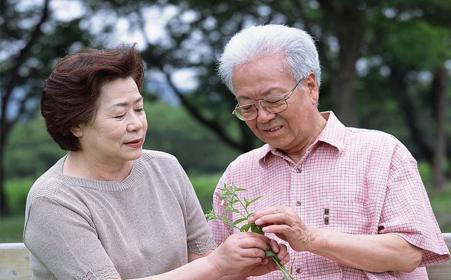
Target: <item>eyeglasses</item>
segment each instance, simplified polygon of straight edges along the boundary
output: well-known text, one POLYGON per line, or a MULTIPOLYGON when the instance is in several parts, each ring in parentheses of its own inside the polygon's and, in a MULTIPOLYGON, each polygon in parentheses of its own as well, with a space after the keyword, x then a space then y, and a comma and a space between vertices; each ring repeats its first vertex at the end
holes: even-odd
POLYGON ((295 86, 288 94, 281 98, 267 99, 260 99, 253 103, 242 105, 240 107, 239 103, 232 112, 237 118, 243 121, 247 121, 252 120, 256 118, 258 114, 258 103, 261 108, 270 113, 278 113, 282 112, 286 110, 288 106, 287 100, 295 93, 295 90, 303 79, 300 79, 295 86))

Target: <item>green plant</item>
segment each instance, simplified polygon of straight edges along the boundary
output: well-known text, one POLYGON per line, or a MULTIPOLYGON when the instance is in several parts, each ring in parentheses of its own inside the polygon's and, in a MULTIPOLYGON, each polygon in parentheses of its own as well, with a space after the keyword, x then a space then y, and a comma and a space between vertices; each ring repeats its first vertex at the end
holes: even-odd
MULTIPOLYGON (((231 229, 235 228, 242 232, 249 232, 249 231, 260 234, 264 234, 262 228, 252 223, 247 222, 249 218, 253 215, 249 208, 255 202, 262 197, 258 197, 250 199, 245 198, 241 199, 238 195, 239 192, 245 192, 246 189, 231 185, 224 184, 223 188, 221 188, 221 202, 224 206, 226 211, 230 213, 235 213, 240 215, 240 218, 231 221, 227 215, 217 215, 212 209, 206 216, 207 220, 220 220, 231 229), (241 206, 242 210, 238 209, 237 205, 241 206)), ((281 263, 277 255, 269 248, 266 252, 266 256, 271 258, 283 275, 283 280, 294 280, 293 276, 288 271, 281 263)))

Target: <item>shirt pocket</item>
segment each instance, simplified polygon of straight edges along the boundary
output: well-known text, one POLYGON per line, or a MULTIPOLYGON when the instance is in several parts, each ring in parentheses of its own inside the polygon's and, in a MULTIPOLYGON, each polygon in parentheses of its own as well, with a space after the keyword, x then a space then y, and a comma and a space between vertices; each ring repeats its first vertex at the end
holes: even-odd
POLYGON ((371 229, 371 221, 370 217, 371 215, 370 208, 365 203, 358 201, 335 201, 331 200, 331 201, 320 203, 313 215, 314 223, 317 227, 334 230, 345 233, 354 234, 369 234, 371 229))

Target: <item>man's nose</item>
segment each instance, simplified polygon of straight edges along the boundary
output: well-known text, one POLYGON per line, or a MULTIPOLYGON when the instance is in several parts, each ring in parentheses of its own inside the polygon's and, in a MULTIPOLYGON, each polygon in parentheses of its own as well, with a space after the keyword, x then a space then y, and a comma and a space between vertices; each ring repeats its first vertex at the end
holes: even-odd
POLYGON ((260 101, 256 104, 255 104, 257 111, 257 121, 263 123, 268 121, 274 118, 275 114, 270 112, 262 106, 261 101, 260 101))

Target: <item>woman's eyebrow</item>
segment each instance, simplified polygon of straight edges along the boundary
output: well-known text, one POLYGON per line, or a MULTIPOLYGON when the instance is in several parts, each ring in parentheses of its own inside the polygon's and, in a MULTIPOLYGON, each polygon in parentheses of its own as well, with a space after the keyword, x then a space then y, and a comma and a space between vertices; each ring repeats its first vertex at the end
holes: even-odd
MULTIPOLYGON (((129 102, 122 102, 114 104, 110 107, 125 107, 129 106, 129 102)), ((134 104, 139 103, 139 102, 143 101, 144 98, 141 95, 140 97, 136 99, 133 103, 134 104)))

